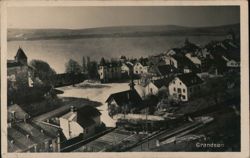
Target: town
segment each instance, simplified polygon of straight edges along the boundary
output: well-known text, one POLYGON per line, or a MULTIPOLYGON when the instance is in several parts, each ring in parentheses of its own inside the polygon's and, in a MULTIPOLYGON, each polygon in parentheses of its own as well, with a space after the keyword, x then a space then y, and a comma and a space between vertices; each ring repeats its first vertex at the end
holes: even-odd
POLYGON ((102 57, 100 61, 96 61, 87 56, 83 56, 81 64, 71 58, 65 65, 65 73, 58 74, 44 61, 38 59, 29 61, 29 57, 25 54, 25 48, 20 46, 13 60, 8 60, 7 64, 8 96, 8 152, 107 152, 146 151, 240 151, 240 145, 240 43, 239 38, 231 29, 222 41, 212 41, 201 47, 197 45, 187 38, 183 40, 183 46, 164 51, 158 54, 136 58, 132 58, 122 55, 118 58, 107 59, 102 57), (214 143, 216 148, 206 148, 197 146, 197 142, 200 144, 209 142, 214 143), (71 90, 76 92, 71 96, 66 93, 71 90), (114 121, 113 126, 109 125, 109 121, 114 121))

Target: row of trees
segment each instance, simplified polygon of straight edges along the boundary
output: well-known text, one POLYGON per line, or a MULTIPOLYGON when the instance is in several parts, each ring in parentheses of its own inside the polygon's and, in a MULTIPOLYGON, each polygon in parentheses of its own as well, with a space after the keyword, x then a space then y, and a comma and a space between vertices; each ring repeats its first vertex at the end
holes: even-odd
POLYGON ((90 61, 90 59, 91 58, 87 57, 87 62, 86 62, 84 57, 83 56, 82 65, 82 66, 76 61, 72 59, 69 60, 65 65, 65 72, 71 74, 80 74, 82 73, 87 75, 89 79, 98 79, 98 63, 95 61, 90 61))
MULTIPOLYGON (((31 60, 29 64, 29 65, 32 69, 32 71, 30 71, 30 76, 33 82, 33 86, 37 87, 52 86, 52 87, 55 85, 56 81, 56 71, 52 68, 50 66, 47 62, 40 60, 31 60)), ((87 57, 87 63, 86 61, 84 57, 83 56, 82 66, 76 61, 72 59, 68 59, 70 60, 65 64, 65 73, 72 74, 72 75, 85 74, 87 78, 93 79, 97 79, 98 77, 98 65, 96 61, 90 61, 90 59, 91 58, 87 57)))

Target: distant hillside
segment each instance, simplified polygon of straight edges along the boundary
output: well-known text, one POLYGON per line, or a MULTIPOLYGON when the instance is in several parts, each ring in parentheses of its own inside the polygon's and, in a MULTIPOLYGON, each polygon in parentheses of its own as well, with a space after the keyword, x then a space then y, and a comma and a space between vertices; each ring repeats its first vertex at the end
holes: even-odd
POLYGON ((8 29, 8 41, 27 40, 38 40, 61 39, 67 39, 88 38, 96 38, 119 37, 133 37, 156 36, 184 36, 182 35, 190 36, 209 35, 213 36, 220 35, 226 35, 231 28, 239 37, 240 31, 240 24, 231 24, 233 25, 228 25, 212 27, 186 27, 173 25, 155 26, 134 26, 112 27, 103 27, 99 28, 81 29, 76 30, 64 29, 8 29))

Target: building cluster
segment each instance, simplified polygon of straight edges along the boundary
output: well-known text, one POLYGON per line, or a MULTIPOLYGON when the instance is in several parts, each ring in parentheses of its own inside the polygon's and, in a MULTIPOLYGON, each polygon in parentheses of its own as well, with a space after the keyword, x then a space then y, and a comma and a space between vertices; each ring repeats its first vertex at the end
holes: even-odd
POLYGON ((123 91, 113 94, 111 94, 107 100, 110 114, 119 113, 136 113, 140 107, 145 106, 145 99, 149 96, 159 96, 159 93, 162 93, 169 98, 177 101, 186 102, 191 100, 200 93, 206 82, 202 79, 204 76, 211 77, 218 77, 230 72, 239 73, 240 67, 240 48, 235 39, 228 35, 227 39, 221 41, 211 42, 202 48, 186 40, 184 46, 180 48, 174 48, 158 55, 142 58, 130 60, 126 59, 126 57, 122 57, 121 63, 129 65, 129 69, 123 69, 134 75, 130 76, 139 76, 138 82, 140 89, 139 91, 132 87, 127 91, 123 91))
MULTIPOLYGON (((39 116, 34 115, 28 110, 34 108, 30 102, 25 102, 27 98, 26 92, 33 93, 35 89, 39 89, 39 87, 33 87, 33 82, 30 76, 34 71, 32 67, 28 65, 28 59, 22 48, 19 48, 14 60, 8 60, 7 63, 8 99, 7 113, 8 121, 7 119, 8 126, 7 130, 8 134, 8 152, 59 152, 69 145, 80 140, 90 137, 105 129, 100 118, 101 113, 94 107, 89 105, 78 105, 78 108, 66 105, 60 109, 61 108, 50 111, 46 110, 39 116), (21 103, 14 102, 16 93, 18 98, 21 94, 23 102, 21 103)), ((39 102, 39 106, 36 110, 44 109, 44 106, 51 106, 47 104, 53 104, 46 100, 44 104, 39 102)), ((52 95, 47 93, 37 93, 33 94, 43 98, 46 95, 52 95)), ((58 77, 62 78, 60 75, 58 77)))

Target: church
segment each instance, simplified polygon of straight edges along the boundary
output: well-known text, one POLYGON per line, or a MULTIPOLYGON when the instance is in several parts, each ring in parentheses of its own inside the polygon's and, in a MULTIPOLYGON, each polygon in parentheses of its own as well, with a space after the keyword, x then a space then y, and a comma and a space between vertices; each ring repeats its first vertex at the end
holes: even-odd
POLYGON ((30 87, 29 82, 29 72, 28 59, 22 48, 19 47, 19 48, 15 57, 14 56, 14 60, 7 60, 7 74, 8 86, 8 90, 12 89, 19 90, 21 89, 30 87))

